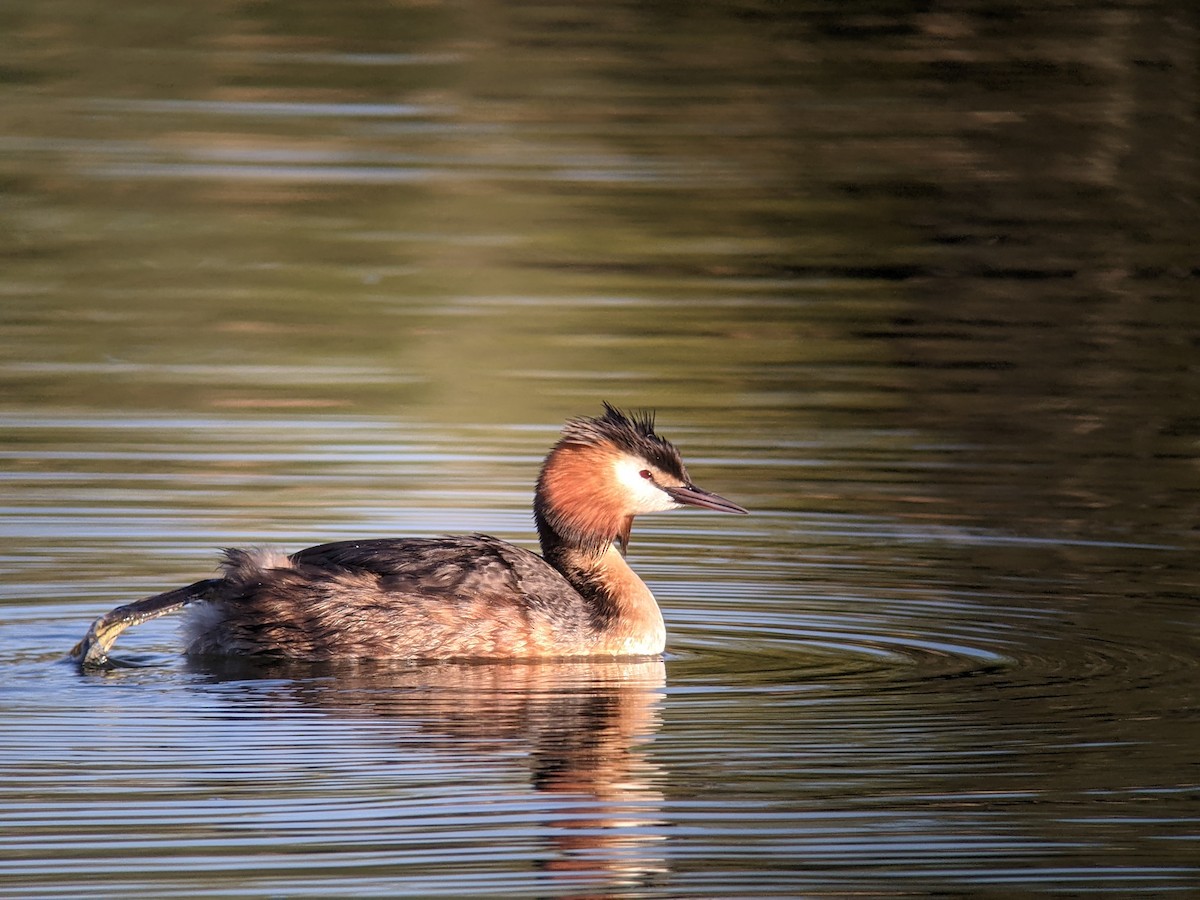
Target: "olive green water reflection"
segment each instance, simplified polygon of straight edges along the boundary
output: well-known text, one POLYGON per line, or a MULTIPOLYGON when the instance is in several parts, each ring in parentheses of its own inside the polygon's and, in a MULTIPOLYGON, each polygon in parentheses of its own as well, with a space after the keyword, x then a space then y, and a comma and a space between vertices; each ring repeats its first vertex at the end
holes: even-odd
POLYGON ((5 488, 0 598, 0 893, 6 896, 386 895, 768 896, 1029 890, 1160 894, 1200 889, 1197 416, 1197 13, 1182 3, 843 8, 835 4, 664 6, 321 3, 195 5, 70 2, 11 6, 0 12, 0 457, 5 488), (649 516, 635 528, 630 557, 663 603, 672 653, 659 668, 215 670, 181 660, 170 624, 153 623, 118 645, 137 667, 83 680, 60 660, 94 615, 131 598, 207 575, 217 546, 481 530, 530 542, 529 497, 538 462, 564 416, 598 411, 601 400, 654 408, 701 483, 754 510, 754 517, 649 516))

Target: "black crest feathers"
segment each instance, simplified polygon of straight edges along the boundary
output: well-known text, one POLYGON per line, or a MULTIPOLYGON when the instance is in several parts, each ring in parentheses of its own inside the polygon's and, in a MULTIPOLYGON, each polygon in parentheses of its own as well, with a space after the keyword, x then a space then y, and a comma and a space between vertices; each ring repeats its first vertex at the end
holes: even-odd
POLYGON ((607 443, 634 456, 640 456, 664 471, 686 481, 687 475, 679 452, 669 441, 654 432, 654 415, 652 411, 626 413, 604 402, 605 414, 595 417, 585 417, 569 420, 563 428, 560 444, 598 445, 607 443))

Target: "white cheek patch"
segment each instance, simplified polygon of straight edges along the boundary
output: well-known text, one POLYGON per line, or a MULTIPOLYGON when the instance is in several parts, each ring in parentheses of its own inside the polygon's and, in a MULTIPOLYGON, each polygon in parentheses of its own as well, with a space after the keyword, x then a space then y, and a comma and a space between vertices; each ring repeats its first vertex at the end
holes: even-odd
POLYGON ((651 480, 642 477, 640 472, 646 468, 644 463, 631 457, 624 457, 615 462, 614 467, 617 480, 630 500, 635 514, 665 511, 680 508, 681 505, 677 503, 651 480))

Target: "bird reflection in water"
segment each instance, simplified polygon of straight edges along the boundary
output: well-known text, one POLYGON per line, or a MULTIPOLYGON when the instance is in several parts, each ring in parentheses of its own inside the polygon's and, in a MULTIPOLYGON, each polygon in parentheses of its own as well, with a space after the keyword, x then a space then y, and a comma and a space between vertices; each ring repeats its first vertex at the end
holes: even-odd
MULTIPOLYGON (((662 815, 664 771, 646 756, 646 746, 660 728, 665 672, 662 659, 443 663, 422 665, 393 661, 335 663, 257 662, 235 659, 189 661, 190 671, 221 681, 273 679, 270 691, 280 704, 318 710, 332 717, 394 724, 405 729, 396 758, 410 765, 414 747, 437 764, 439 755, 457 771, 465 759, 470 768, 504 766, 519 758, 526 759, 546 850, 539 866, 553 883, 581 888, 653 885, 666 873, 665 859, 657 849, 665 838, 662 815)), ((461 798, 464 809, 486 820, 487 806, 474 807, 470 781, 463 782, 461 798)))

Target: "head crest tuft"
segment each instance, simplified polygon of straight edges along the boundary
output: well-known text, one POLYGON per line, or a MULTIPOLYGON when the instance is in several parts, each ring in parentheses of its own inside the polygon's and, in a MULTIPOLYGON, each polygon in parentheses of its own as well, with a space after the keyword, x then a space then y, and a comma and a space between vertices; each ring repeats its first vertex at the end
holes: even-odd
POLYGON ((634 413, 625 413, 606 402, 604 415, 593 417, 582 417, 569 420, 563 429, 560 444, 574 444, 592 446, 609 444, 631 455, 641 457, 666 472, 686 481, 687 476, 679 451, 669 442, 654 432, 654 412, 645 410, 634 413))

